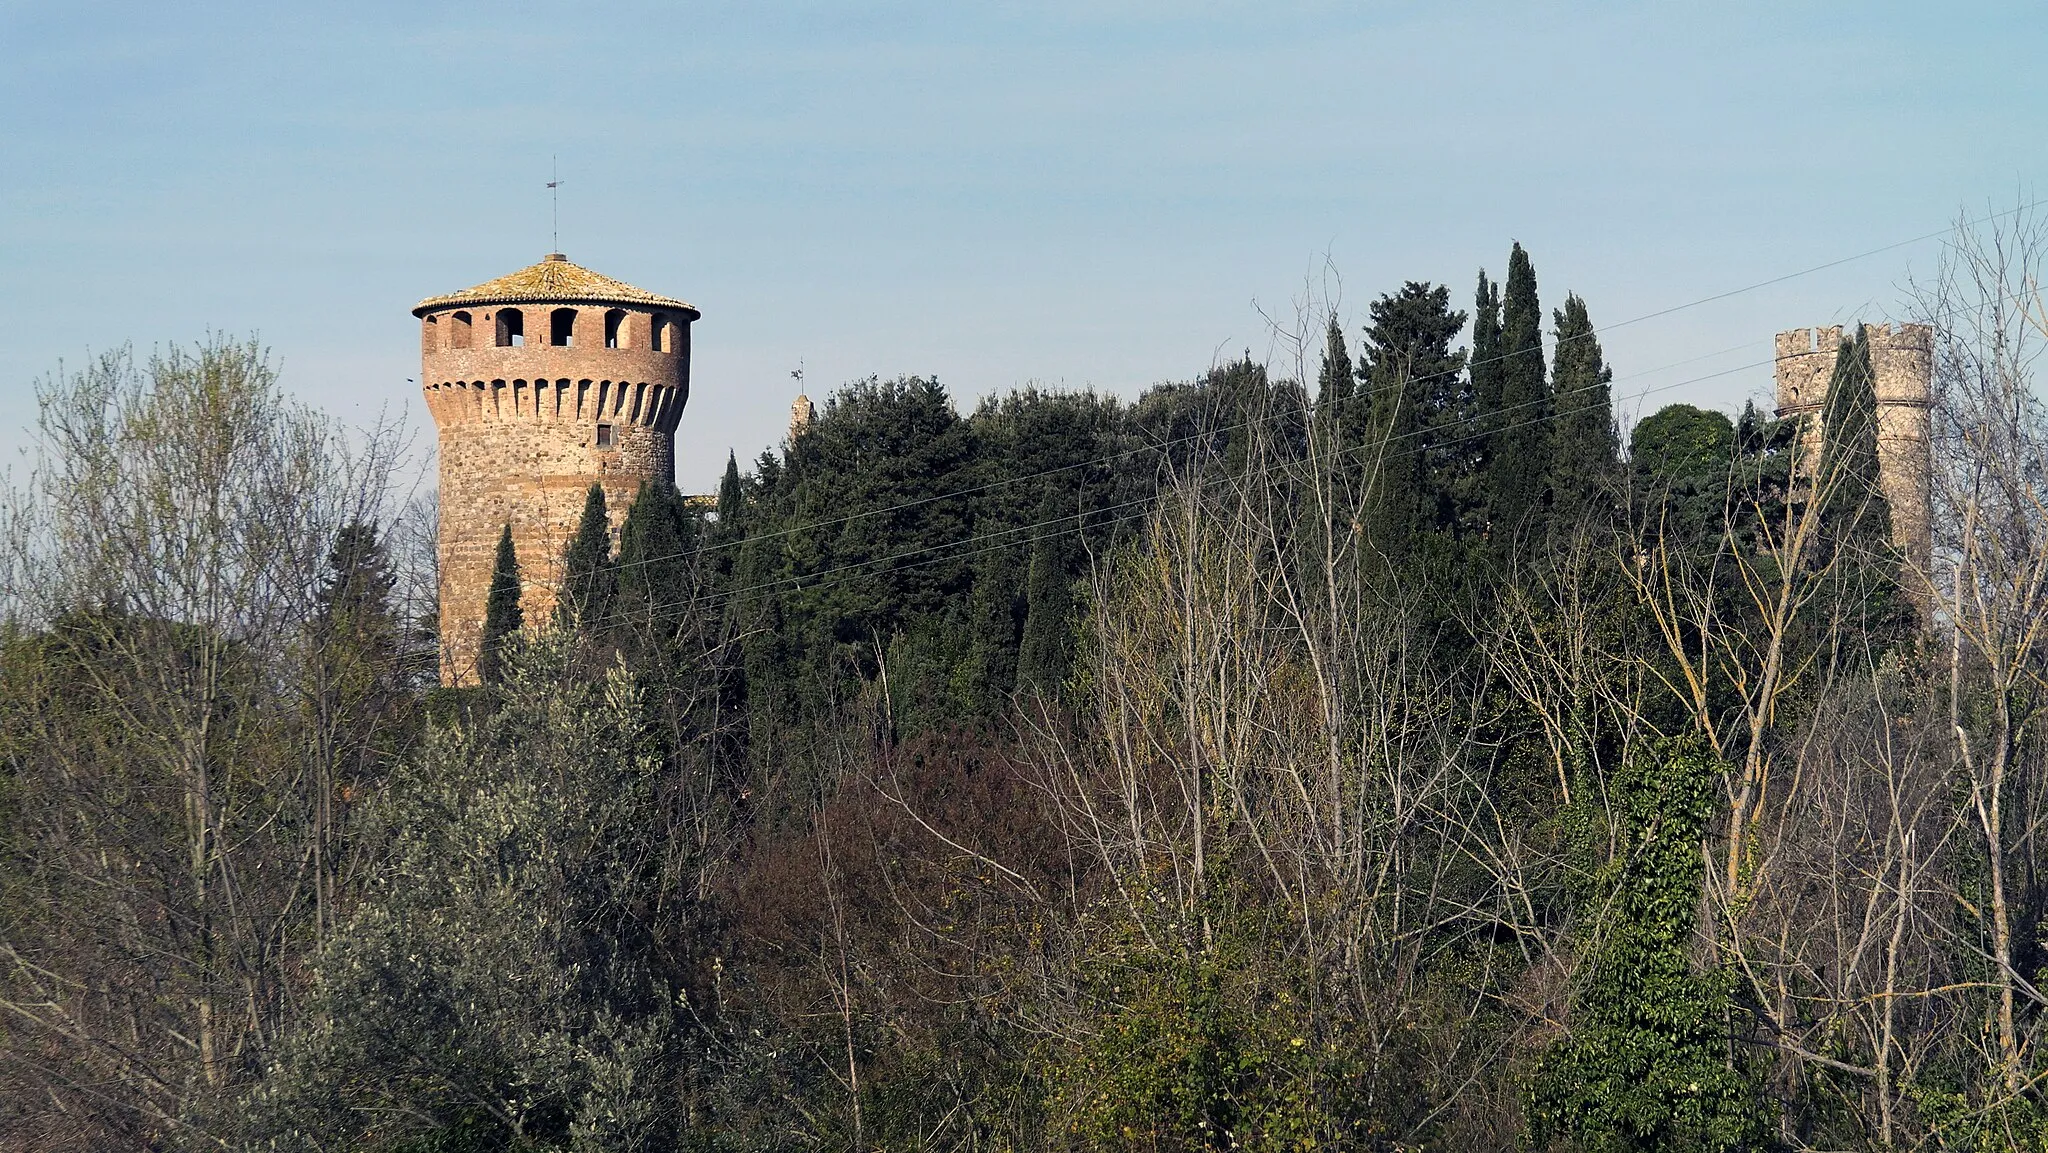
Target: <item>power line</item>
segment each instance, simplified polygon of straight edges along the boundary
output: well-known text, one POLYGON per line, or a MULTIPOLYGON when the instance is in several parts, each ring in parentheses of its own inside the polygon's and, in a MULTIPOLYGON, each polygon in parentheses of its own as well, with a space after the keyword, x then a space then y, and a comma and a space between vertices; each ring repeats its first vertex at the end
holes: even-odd
MULTIPOLYGON (((886 557, 858 561, 810 574, 798 574, 728 591, 709 603, 717 609, 740 597, 757 592, 771 591, 783 586, 821 588, 855 577, 861 570, 880 563, 893 566, 887 571, 899 571, 894 562, 921 556, 927 557, 902 568, 913 568, 948 560, 960 560, 1016 545, 1017 541, 991 545, 971 551, 937 556, 928 555, 949 548, 1050 528, 1055 531, 1033 535, 1025 543, 1032 543, 1061 532, 1079 531, 1088 517, 1115 513, 1150 504, 1158 499, 1157 492, 1114 505, 993 532, 915 548, 886 557)), ((1382 461, 1415 455, 1440 447, 1465 443, 1479 437, 1529 426, 1571 415, 1590 406, 1581 405, 1577 408, 1558 409, 1492 429, 1478 428, 1440 444, 1420 445, 1391 456, 1381 456, 1382 461)), ((1774 364, 1775 356, 1637 391, 1629 399, 1640 402, 1646 396, 1774 364)), ((1338 463, 1355 453, 1383 449, 1386 445, 1433 430, 1420 430, 1337 451, 1334 456, 1338 463)), ((1630 378, 1650 376, 1681 364, 1717 357, 1744 345, 1634 374, 1630 378)), ((1563 395, 1579 395, 1600 387, 1598 383, 1569 394, 1555 394, 1513 407, 1519 408, 1554 400, 1563 395)), ((1281 467, 1296 465, 1298 461, 1276 461, 1240 475, 1260 475, 1281 467)), ((666 620, 675 614, 664 614, 652 620, 666 620)), ((696 611, 699 603, 679 607, 696 611)), ((1249 426, 1257 421, 1246 421, 1235 427, 1249 426)), ((2002 299, 2020 299, 2009 294, 2002 299)), ((1478 414, 1468 422, 1487 414, 1478 414)))
MULTIPOLYGON (((864 519, 902 511, 943 500, 967 497, 1010 485, 1020 484, 1090 467, 1104 466, 1129 457, 1161 451, 1251 427, 1255 423, 1314 411, 1313 401, 1293 411, 1275 412, 1176 438, 1140 445, 1102 456, 955 490, 778 529, 748 540, 770 539, 826 529, 864 519)), ((1565 341, 1596 338, 1616 330, 1730 298, 1947 235, 1959 228, 1971 228, 2048 204, 2048 196, 1964 223, 1877 247, 1677 305, 1649 312, 1569 337, 1565 341)), ((1517 353, 1503 352, 1487 359, 1467 362, 1454 372, 1502 362, 1517 353)), ((1738 350, 1745 345, 1660 367, 1655 372, 1738 350)), ((654 564, 697 553, 645 558, 632 565, 654 564)), ((739 547, 744 541, 737 540, 706 547, 705 553, 739 547)), ((1555 399, 1555 395, 1495 412, 1499 413, 1555 399)), ((1418 379, 1427 382, 1449 374, 1436 372, 1418 379)), ((1491 414, 1479 414, 1466 420, 1481 419, 1491 414)))
MULTIPOLYGON (((827 588, 863 574, 859 571, 877 565, 890 566, 869 575, 880 575, 952 560, 961 560, 1083 529, 1088 518, 1103 517, 1093 528, 1118 519, 1112 515, 1155 503, 1157 492, 1120 503, 1038 522, 913 548, 889 556, 856 561, 807 574, 794 574, 722 592, 706 602, 694 602, 645 619, 663 623, 689 612, 722 609, 737 600, 755 593, 827 588), (972 551, 933 555, 957 547, 1022 535, 1032 533, 1026 540, 989 544, 972 551), (909 565, 898 563, 921 557, 909 565)), ((1759 360, 1637 392, 1634 399, 1772 364, 1772 360, 1759 360)), ((1481 436, 1563 418, 1577 409, 1542 414, 1493 429, 1477 429, 1447 443, 1460 444, 1481 436)), ((1416 434, 1405 434, 1338 451, 1335 455, 1339 461, 1354 454, 1383 448, 1387 444, 1416 434)), ((1256 476, 1300 462, 1280 460, 1239 475, 1256 476)), ((1440 445, 1422 445, 1381 460, 1420 454, 1440 445)), ((678 554, 668 558, 648 558, 648 562, 700 554, 678 554)), ((1636 375, 1650 375, 1662 368, 1636 375)))

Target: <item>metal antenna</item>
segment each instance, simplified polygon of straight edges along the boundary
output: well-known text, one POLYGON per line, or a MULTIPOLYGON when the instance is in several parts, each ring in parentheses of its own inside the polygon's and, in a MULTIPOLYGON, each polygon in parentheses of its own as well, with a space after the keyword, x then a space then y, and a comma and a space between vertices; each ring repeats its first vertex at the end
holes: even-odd
POLYGON ((552 251, 560 252, 559 237, 559 187, 562 182, 558 174, 558 157, 551 155, 551 180, 545 185, 552 193, 551 231, 552 251))

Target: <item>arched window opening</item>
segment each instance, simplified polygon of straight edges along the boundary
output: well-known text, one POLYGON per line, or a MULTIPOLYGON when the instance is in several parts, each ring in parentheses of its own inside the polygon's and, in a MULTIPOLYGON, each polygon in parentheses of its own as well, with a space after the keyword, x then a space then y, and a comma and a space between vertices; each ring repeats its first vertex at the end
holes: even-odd
POLYGON ((422 332, 422 348, 424 353, 430 353, 439 349, 439 326, 437 317, 429 316, 424 321, 422 332))
POLYGON ((626 313, 619 309, 612 309, 605 313, 604 321, 605 347, 614 349, 626 347, 626 313))
POLYGON ((452 314, 450 332, 450 347, 457 349, 467 349, 471 347, 472 316, 468 311, 459 311, 452 314))
POLYGON ((599 423, 596 430, 596 447, 600 449, 613 449, 617 447, 617 437, 616 426, 610 423, 599 423))
POLYGON ((557 308, 550 313, 550 335, 549 342, 552 346, 565 347, 573 346, 574 328, 577 312, 574 308, 557 308))
POLYGON ((519 309, 502 309, 497 313, 496 344, 500 347, 521 347, 524 343, 523 315, 519 309))
POLYGON ((664 314, 656 314, 653 318, 651 326, 652 335, 651 347, 654 351, 661 352, 670 351, 669 346, 671 340, 670 331, 670 322, 664 314))

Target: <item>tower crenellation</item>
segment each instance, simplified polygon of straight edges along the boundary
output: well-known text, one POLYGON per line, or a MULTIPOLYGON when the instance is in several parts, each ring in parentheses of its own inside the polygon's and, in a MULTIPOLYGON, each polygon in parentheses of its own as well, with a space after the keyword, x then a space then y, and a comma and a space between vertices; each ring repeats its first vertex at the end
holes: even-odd
POLYGON ((690 326, 701 314, 694 306, 601 276, 552 252, 540 263, 470 289, 423 301, 412 310, 422 323, 422 390, 438 431, 440 455, 440 577, 442 680, 453 685, 473 679, 496 540, 509 523, 522 570, 522 600, 528 620, 547 619, 559 585, 562 551, 573 534, 590 484, 602 484, 615 529, 645 480, 674 481, 674 432, 689 398, 690 326))

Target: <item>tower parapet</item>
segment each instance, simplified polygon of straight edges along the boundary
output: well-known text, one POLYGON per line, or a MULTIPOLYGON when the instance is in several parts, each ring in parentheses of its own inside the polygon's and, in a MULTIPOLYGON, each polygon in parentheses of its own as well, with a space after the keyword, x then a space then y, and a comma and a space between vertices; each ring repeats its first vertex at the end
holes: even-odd
MULTIPOLYGON (((1931 465, 1932 329, 1927 324, 1867 325, 1877 405, 1879 482, 1891 509, 1894 541, 1914 563, 1925 563, 1931 550, 1931 465)), ((1801 419, 1799 463, 1802 474, 1810 477, 1820 461, 1822 444, 1821 414, 1843 340, 1843 326, 1787 330, 1776 335, 1776 388, 1778 417, 1801 419)))
POLYGON ((422 300, 412 311, 422 322, 422 389, 439 434, 440 617, 443 683, 473 681, 496 540, 509 523, 522 571, 522 603, 528 620, 541 620, 553 610, 563 549, 575 530, 589 486, 602 485, 615 528, 645 480, 674 481, 674 433, 689 398, 690 325, 702 315, 694 306, 602 276, 551 252, 541 263, 463 291, 422 300))

